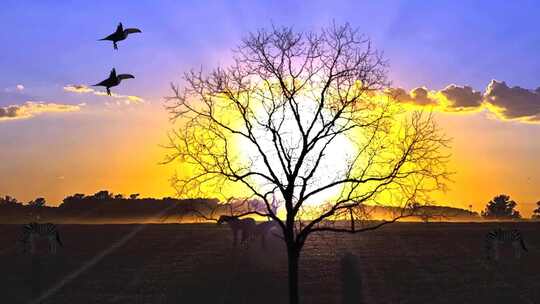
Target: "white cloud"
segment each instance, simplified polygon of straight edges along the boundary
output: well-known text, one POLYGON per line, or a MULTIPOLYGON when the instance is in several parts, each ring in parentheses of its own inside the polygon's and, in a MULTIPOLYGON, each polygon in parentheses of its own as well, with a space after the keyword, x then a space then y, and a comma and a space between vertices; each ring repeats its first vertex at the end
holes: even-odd
POLYGON ((132 95, 122 95, 113 93, 109 96, 106 92, 99 91, 85 85, 64 85, 64 91, 73 93, 84 94, 92 94, 97 96, 110 97, 117 99, 122 99, 124 100, 123 104, 129 105, 134 104, 144 103, 144 99, 140 97, 132 95))
POLYGON ((81 85, 66 85, 68 86, 64 86, 64 91, 76 93, 89 93, 94 92, 94 89, 87 87, 89 86, 81 85))
POLYGON ((16 85, 17 92, 18 91, 23 91, 25 89, 24 85, 20 84, 16 85))
POLYGON ((48 113, 74 112, 81 110, 81 105, 76 105, 62 104, 32 101, 28 101, 20 105, 12 105, 4 107, 0 107, 0 121, 14 120, 19 119, 25 119, 34 117, 41 114, 48 113))

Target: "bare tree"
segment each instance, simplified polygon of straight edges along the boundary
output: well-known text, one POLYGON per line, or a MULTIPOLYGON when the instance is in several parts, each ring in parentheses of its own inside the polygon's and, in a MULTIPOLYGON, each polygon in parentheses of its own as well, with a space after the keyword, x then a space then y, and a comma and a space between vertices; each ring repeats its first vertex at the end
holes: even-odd
POLYGON ((318 32, 299 33, 290 28, 275 28, 250 33, 234 52, 233 63, 227 68, 218 68, 208 73, 193 70, 185 74, 185 84, 181 87, 172 85, 174 96, 168 99, 168 109, 180 128, 169 135, 171 152, 166 162, 178 161, 190 175, 173 177, 173 183, 179 196, 202 197, 240 188, 243 194, 264 202, 265 210, 249 210, 239 215, 255 214, 268 217, 279 223, 287 246, 290 303, 298 303, 298 266, 301 250, 312 233, 329 232, 358 233, 375 229, 412 214, 412 203, 428 199, 429 192, 443 188, 447 179, 446 163, 448 156, 441 153, 449 144, 429 114, 405 112, 392 98, 382 93, 388 86, 386 64, 379 53, 372 48, 370 41, 347 24, 341 26, 335 24, 318 32), (356 222, 364 218, 366 206, 378 204, 397 206, 398 211, 392 219, 358 226, 356 222), (271 201, 277 196, 284 206, 279 217, 271 201))

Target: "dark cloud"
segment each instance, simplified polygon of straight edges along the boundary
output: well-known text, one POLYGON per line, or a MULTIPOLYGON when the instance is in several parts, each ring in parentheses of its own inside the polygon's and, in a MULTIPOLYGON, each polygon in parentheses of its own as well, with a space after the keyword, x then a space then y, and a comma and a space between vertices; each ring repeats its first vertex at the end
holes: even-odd
POLYGON ((17 117, 18 114, 17 114, 20 108, 19 106, 11 105, 12 106, 4 107, 0 107, 0 119, 5 118, 13 118, 17 117))
POLYGON ((423 87, 416 88, 408 92, 401 88, 391 88, 386 90, 385 94, 402 103, 413 104, 419 106, 435 106, 435 111, 446 112, 450 112, 473 111, 486 109, 495 114, 499 118, 505 120, 518 120, 530 122, 540 122, 540 87, 533 90, 523 88, 518 86, 510 87, 504 82, 492 80, 489 84, 484 92, 476 91, 471 86, 460 86, 453 84, 439 91, 430 91, 423 87))
POLYGON ((390 96, 399 102, 419 105, 423 106, 432 105, 436 105, 437 101, 429 96, 429 93, 427 89, 423 87, 418 87, 408 92, 401 88, 391 88, 386 91, 386 94, 390 96))
POLYGON ((495 107, 494 111, 505 119, 522 119, 532 121, 540 122, 540 88, 533 90, 529 90, 518 86, 510 87, 504 82, 492 80, 486 89, 484 96, 484 101, 495 107))
POLYGON ((458 111, 463 110, 468 110, 475 109, 481 106, 482 101, 483 97, 481 92, 473 90, 473 88, 469 86, 463 86, 463 87, 452 84, 448 86, 439 92, 452 104, 448 107, 458 111))

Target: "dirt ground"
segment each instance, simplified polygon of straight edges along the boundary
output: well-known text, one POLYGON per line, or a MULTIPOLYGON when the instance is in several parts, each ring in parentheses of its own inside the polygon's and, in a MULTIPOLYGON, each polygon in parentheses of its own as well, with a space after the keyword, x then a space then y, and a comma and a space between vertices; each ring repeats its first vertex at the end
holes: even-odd
MULTIPOLYGON (((19 234, 20 226, 0 224, 0 303, 286 303, 286 256, 281 240, 274 238, 263 251, 259 243, 253 243, 248 250, 232 249, 230 232, 227 227, 207 224, 169 225, 150 224, 146 225, 59 225, 65 247, 55 256, 31 256, 17 254, 13 245, 19 234)), ((343 293, 352 287, 360 303, 540 303, 540 223, 509 223, 503 224, 521 229, 530 251, 520 259, 514 259, 511 250, 502 250, 502 260, 497 263, 485 261, 483 237, 488 230, 498 225, 494 223, 397 223, 378 230, 357 235, 326 234, 312 237, 305 246, 301 259, 300 270, 301 299, 303 303, 343 303, 343 293), (341 272, 340 261, 346 253, 355 254, 358 273, 354 276, 341 272)), ((39 252, 46 253, 46 241, 37 248, 39 252)))

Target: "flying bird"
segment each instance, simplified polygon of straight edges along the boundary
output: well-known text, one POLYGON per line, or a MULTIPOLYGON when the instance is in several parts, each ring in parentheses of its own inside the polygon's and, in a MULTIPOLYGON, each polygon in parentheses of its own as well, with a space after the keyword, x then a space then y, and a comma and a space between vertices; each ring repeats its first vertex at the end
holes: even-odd
POLYGON ((124 40, 128 37, 129 34, 137 33, 141 33, 141 30, 140 30, 136 28, 131 28, 123 29, 123 26, 121 22, 117 27, 115 32, 104 38, 99 40, 100 41, 109 40, 113 42, 113 46, 115 50, 118 50, 117 43, 118 42, 124 40))
POLYGON ((107 93, 109 96, 111 95, 110 88, 119 85, 122 80, 127 79, 131 79, 135 78, 133 75, 129 74, 121 74, 117 75, 116 72, 115 68, 113 68, 108 78, 92 86, 101 86, 106 87, 107 93))

